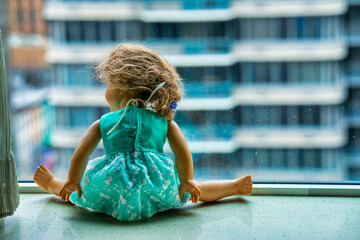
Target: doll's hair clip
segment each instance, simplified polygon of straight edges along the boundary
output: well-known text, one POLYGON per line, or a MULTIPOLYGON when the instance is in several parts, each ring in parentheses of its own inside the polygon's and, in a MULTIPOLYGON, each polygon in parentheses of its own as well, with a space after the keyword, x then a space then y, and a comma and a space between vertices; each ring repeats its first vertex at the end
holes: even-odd
POLYGON ((172 101, 170 105, 172 110, 175 110, 177 106, 177 104, 175 100, 173 102, 172 101))

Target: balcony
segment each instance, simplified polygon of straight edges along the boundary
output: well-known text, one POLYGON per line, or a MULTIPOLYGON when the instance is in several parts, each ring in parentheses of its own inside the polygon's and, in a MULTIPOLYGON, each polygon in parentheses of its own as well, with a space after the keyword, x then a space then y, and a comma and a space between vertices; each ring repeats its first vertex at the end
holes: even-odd
POLYGON ((225 54, 229 52, 232 41, 229 37, 200 37, 196 38, 171 38, 165 39, 163 38, 145 39, 144 44, 151 48, 156 49, 161 52, 165 54, 207 54, 211 53, 212 54, 216 53, 225 54))
POLYGON ((144 7, 136 1, 101 1, 97 0, 79 1, 71 0, 73 1, 61 0, 59 1, 46 1, 44 8, 43 15, 44 19, 49 21, 78 20, 134 20, 138 19, 139 11, 144 7))
POLYGON ((257 0, 253 1, 245 0, 234 0, 231 7, 233 11, 235 16, 242 17, 283 17, 306 16, 319 16, 340 15, 345 13, 347 9, 347 0, 318 0, 314 1, 310 0, 290 1, 274 0, 257 0))
MULTIPOLYGON (((187 142, 191 153, 232 153, 241 148, 264 148, 268 149, 275 148, 296 148, 307 149, 322 148, 326 149, 331 148, 342 148, 347 142, 347 132, 345 127, 334 126, 334 128, 318 127, 305 127, 281 128, 257 127, 239 128, 233 131, 235 126, 228 124, 216 126, 208 126, 203 128, 184 125, 182 129, 184 134, 188 138, 187 142), (217 136, 224 136, 224 130, 229 138, 217 138, 217 136), (192 138, 195 131, 197 138, 192 138), (235 137, 230 138, 231 134, 235 137)), ((80 140, 86 129, 76 128, 78 129, 58 129, 54 131, 50 138, 50 146, 58 148, 75 148, 80 140)), ((164 147, 164 152, 171 152, 170 147, 167 142, 164 147)), ((98 148, 103 149, 103 145, 99 144, 98 148)))
POLYGON ((270 128, 265 126, 263 127, 257 127, 239 128, 235 134, 234 140, 239 147, 246 148, 339 148, 344 146, 348 140, 346 128, 339 126, 334 126, 333 128, 317 127, 306 127, 284 128, 281 127, 277 128, 270 128))
POLYGON ((233 98, 238 105, 306 105, 341 104, 346 100, 348 92, 346 84, 340 85, 331 84, 327 85, 314 84, 284 85, 276 85, 272 84, 266 85, 260 85, 255 84, 251 85, 241 85, 236 88, 233 94, 233 98))
MULTIPOLYGON (((185 96, 181 101, 177 110, 185 111, 208 110, 230 110, 239 105, 335 105, 343 103, 347 97, 347 90, 346 86, 328 85, 330 86, 312 85, 278 86, 262 86, 255 85, 234 87, 230 81, 222 82, 185 82, 185 96)), ((55 106, 83 106, 108 107, 104 95, 104 88, 88 87, 77 92, 76 87, 71 88, 53 88, 48 95, 50 103, 55 106)))
MULTIPOLYGON (((58 128, 53 131, 50 136, 50 140, 49 141, 51 146, 55 148, 64 148, 75 149, 77 146, 81 138, 87 130, 86 127, 82 127, 78 128, 58 128)), ((103 145, 101 141, 97 147, 97 148, 102 149, 104 149, 103 145)))
POLYGON ((85 89, 83 88, 80 89, 75 87, 71 88, 52 88, 48 96, 49 103, 54 106, 76 106, 87 107, 85 106, 94 107, 108 107, 105 98, 105 88, 99 88, 89 87, 85 89))
POLYGON ((233 86, 232 82, 230 80, 227 80, 223 81, 185 81, 184 84, 185 100, 187 96, 195 98, 206 98, 211 96, 213 98, 225 98, 230 97, 232 92, 233 86))
MULTIPOLYGON (((235 107, 235 103, 230 96, 231 85, 229 81, 214 84, 210 83, 206 84, 200 82, 196 83, 185 84, 185 95, 178 107, 179 110, 189 111, 196 110, 228 110, 235 107), (197 96, 194 98, 190 98, 190 96, 197 96), (210 88, 206 88, 207 86, 211 86, 210 88)), ((86 106, 93 107, 108 107, 105 98, 105 89, 98 87, 89 87, 83 88, 80 92, 78 87, 72 87, 70 88, 52 88, 48 95, 49 103, 54 106, 66 106, 73 107, 77 106, 86 107, 86 106)))
POLYGON ((101 1, 97 0, 79 1, 48 1, 44 10, 44 17, 48 20, 99 20, 133 20, 137 19, 146 22, 162 21, 171 22, 202 21, 225 21, 240 17, 284 17, 307 16, 324 16, 341 15, 345 13, 347 9, 347 1, 343 0, 315 0, 317 1, 303 0, 294 2, 277 0, 267 1, 263 0, 253 1, 234 0, 198 1, 189 0, 167 1, 160 0, 128 1, 101 1))
POLYGON ((167 0, 143 0, 147 9, 155 10, 158 9, 186 9, 184 10, 193 9, 225 9, 229 7, 229 2, 231 2, 231 0, 213 0, 209 1, 199 0, 196 1, 192 0, 171 0, 173 1, 167 0))
POLYGON ((281 61, 320 61, 327 60, 327 61, 344 59, 348 53, 347 45, 345 41, 341 40, 304 40, 298 39, 300 40, 283 41, 285 40, 262 40, 240 41, 233 44, 231 53, 237 61, 244 61, 261 62, 268 61, 272 62, 281 61))
MULTIPOLYGON (((161 42, 161 45, 149 40, 149 48, 160 47, 158 49, 171 64, 181 67, 194 66, 229 66, 237 62, 264 62, 293 61, 331 61, 344 59, 348 55, 348 50, 346 42, 341 40, 332 41, 310 40, 305 41, 301 40, 297 41, 273 41, 269 40, 259 41, 242 41, 234 43, 230 46, 230 40, 223 39, 209 40, 205 38, 192 39, 188 39, 177 43, 175 39, 161 42)), ((113 49, 114 45, 109 43, 103 44, 92 44, 84 42, 76 44, 51 44, 45 56, 46 61, 50 63, 61 63, 82 64, 98 62, 103 57, 104 57, 113 49)))
MULTIPOLYGON (((82 137, 86 130, 85 128, 75 128, 73 129, 69 128, 63 129, 65 128, 58 128, 51 134, 50 139, 50 146, 55 148, 66 149, 75 149, 79 142, 81 137, 82 137)), ((202 152, 214 153, 218 152, 223 153, 230 153, 236 151, 236 146, 234 142, 230 140, 188 140, 187 142, 191 152, 194 153, 204 153, 202 152)), ((170 145, 166 142, 164 149, 165 152, 171 152, 170 145)), ((103 149, 102 140, 97 147, 99 149, 103 149)), ((184 128, 184 133, 189 132, 190 129, 184 128)), ((201 129, 198 129, 198 132, 201 131, 201 129)), ((220 131, 213 129, 216 131, 220 131)))
MULTIPOLYGON (((103 58, 107 56, 114 47, 114 44, 89 44, 83 43, 81 44, 52 44, 45 55, 46 61, 50 63, 79 64, 88 64, 98 62, 103 58)), ((220 53, 186 54, 182 51, 186 50, 186 45, 179 45, 173 49, 174 44, 168 42, 168 44, 164 44, 159 50, 164 52, 161 52, 168 61, 175 66, 183 67, 192 66, 228 66, 233 64, 234 60, 232 54, 226 53, 220 53), (170 55, 167 55, 166 49, 170 49, 170 55)), ((188 50, 194 51, 190 46, 188 50)))
POLYGON ((228 123, 212 123, 203 125, 199 124, 191 124, 184 122, 178 124, 181 129, 186 139, 188 139, 191 141, 230 141, 233 134, 234 124, 228 123))

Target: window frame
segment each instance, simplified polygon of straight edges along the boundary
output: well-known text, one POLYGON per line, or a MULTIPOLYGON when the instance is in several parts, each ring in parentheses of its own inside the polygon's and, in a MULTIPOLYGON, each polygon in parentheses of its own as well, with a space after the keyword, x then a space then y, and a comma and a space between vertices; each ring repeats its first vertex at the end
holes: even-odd
MULTIPOLYGON (((261 194, 270 195, 294 195, 317 195, 317 193, 322 194, 329 195, 337 194, 333 196, 338 196, 342 194, 346 195, 350 192, 356 196, 360 195, 360 183, 356 182, 346 183, 348 182, 334 183, 330 182, 322 183, 311 182, 307 183, 301 182, 254 182, 254 195, 263 195, 261 194)), ((41 191, 32 180, 26 181, 19 180, 20 191, 22 192, 31 191, 41 191)), ((333 18, 329 18, 328 22, 338 20, 338 16, 333 18)), ((303 31, 301 35, 306 35, 306 31, 300 30, 303 31)), ((282 21, 282 19, 278 19, 275 21, 282 21)), ((335 24, 331 24, 330 26, 335 26, 335 24)), ((320 21, 324 21, 324 19, 320 19, 320 21)), ((315 31, 316 34, 320 31, 315 31)), ((307 17, 305 21, 309 20, 307 17)))
MULTIPOLYGON (((285 196, 318 196, 341 197, 360 197, 360 181, 342 182, 303 182, 265 181, 258 181, 253 183, 253 191, 252 195, 285 196)), ((49 194, 37 186, 33 180, 18 180, 19 188, 21 194, 34 193, 44 193, 49 194)))

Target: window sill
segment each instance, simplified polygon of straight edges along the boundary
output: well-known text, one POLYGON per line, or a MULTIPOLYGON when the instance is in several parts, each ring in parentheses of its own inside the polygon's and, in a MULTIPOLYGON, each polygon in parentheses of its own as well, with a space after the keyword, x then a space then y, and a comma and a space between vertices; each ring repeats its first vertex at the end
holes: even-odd
MULTIPOLYGON (((253 195, 268 195, 291 196, 343 196, 360 197, 360 184, 355 184, 327 183, 329 184, 324 183, 318 184, 314 183, 303 183, 305 184, 297 183, 258 183, 254 182, 253 187, 253 195)), ((39 187, 32 181, 19 181, 20 193, 47 193, 39 187)))

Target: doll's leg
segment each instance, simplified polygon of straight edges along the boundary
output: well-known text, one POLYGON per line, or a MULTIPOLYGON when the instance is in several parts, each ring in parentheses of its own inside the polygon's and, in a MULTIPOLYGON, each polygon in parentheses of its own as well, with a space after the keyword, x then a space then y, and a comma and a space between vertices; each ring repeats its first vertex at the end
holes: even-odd
POLYGON ((66 181, 66 179, 60 179, 55 177, 50 170, 43 165, 39 165, 36 171, 33 178, 36 184, 44 190, 48 192, 56 195, 59 196, 60 191, 64 185, 66 181))
POLYGON ((234 180, 226 180, 204 181, 196 181, 197 185, 201 191, 201 197, 199 200, 203 202, 208 202, 215 201, 222 198, 238 194, 244 195, 248 195, 252 193, 252 183, 251 176, 247 176, 234 180))

